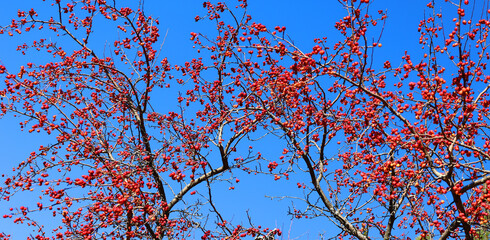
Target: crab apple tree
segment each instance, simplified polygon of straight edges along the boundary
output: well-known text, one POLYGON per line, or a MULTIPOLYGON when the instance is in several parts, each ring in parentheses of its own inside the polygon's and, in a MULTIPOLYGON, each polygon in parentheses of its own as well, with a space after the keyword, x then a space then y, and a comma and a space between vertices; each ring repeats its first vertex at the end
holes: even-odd
MULTIPOLYGON (((333 24, 337 37, 318 35, 312 49, 303 49, 293 41, 285 26, 268 26, 254 21, 247 11, 247 1, 203 2, 204 14, 195 17, 195 21, 215 27, 213 32, 190 32, 190 39, 197 51, 183 63, 171 63, 161 50, 164 40, 159 29, 158 17, 146 15, 143 4, 100 0, 54 0, 43 3, 46 9, 19 10, 17 18, 0 28, 1 37, 36 36, 34 41, 19 44, 17 50, 26 56, 47 56, 39 59, 32 58, 17 70, 0 65, 0 75, 6 86, 0 92, 1 117, 17 117, 22 130, 46 135, 49 140, 31 153, 10 172, 6 172, 0 192, 4 203, 22 194, 36 194, 39 200, 15 205, 3 217, 37 230, 29 239, 195 239, 265 239, 284 238, 283 229, 254 225, 255 219, 250 216, 246 225, 219 211, 215 193, 225 184, 239 184, 234 174, 250 179, 266 176, 271 187, 295 180, 285 197, 293 202, 287 215, 298 222, 315 218, 337 226, 336 230, 328 230, 323 237, 358 239, 481 239, 489 230, 489 182, 490 136, 488 118, 490 104, 487 41, 490 23, 488 6, 478 1, 427 1, 424 17, 415 28, 420 33, 419 48, 406 50, 398 59, 377 54, 383 46, 381 34, 390 17, 380 4, 367 0, 339 0, 336 6, 346 14, 333 24), (106 47, 97 46, 98 25, 115 31, 106 47), (55 229, 42 222, 39 214, 54 215, 55 229), (261 152, 255 147, 271 143, 281 149, 261 152)), ((8 233, 1 233, 1 237, 9 239, 8 233)))
MULTIPOLYGON (((185 102, 180 104, 182 97, 174 100, 175 109, 183 111, 158 112, 151 100, 152 96, 169 90, 173 82, 178 90, 182 79, 175 80, 171 74, 173 68, 165 57, 158 55, 163 41, 158 28, 159 21, 137 8, 143 6, 119 7, 119 1, 51 1, 44 7, 54 9, 53 17, 44 18, 34 9, 18 12, 18 18, 0 30, 4 36, 15 34, 35 34, 42 38, 20 45, 17 49, 26 55, 46 53, 51 59, 48 63, 28 62, 15 73, 3 66, 0 70, 6 86, 2 93, 1 114, 19 116, 21 128, 31 133, 43 133, 54 137, 54 142, 44 144, 22 161, 5 180, 5 187, 1 188, 4 202, 20 191, 38 191, 40 200, 31 206, 19 206, 3 216, 36 229, 38 234, 31 237, 38 239, 58 238, 67 239, 180 239, 188 237, 192 230, 202 231, 202 239, 220 236, 232 236, 237 239, 242 235, 281 234, 274 230, 261 230, 231 225, 214 210, 219 219, 218 225, 224 232, 211 232, 201 220, 199 209, 207 202, 215 209, 210 196, 205 190, 195 202, 183 204, 183 200, 196 195, 196 187, 202 185, 207 189, 227 171, 237 167, 229 163, 238 142, 248 133, 245 129, 224 138, 223 127, 234 120, 226 119, 210 124, 184 115, 185 102), (120 35, 104 49, 93 47, 94 29, 99 25, 116 29, 120 35), (50 229, 33 217, 36 212, 50 213, 60 222, 54 229, 50 229), (211 145, 217 153, 210 157, 211 145), (49 41, 43 36, 49 36, 56 41, 49 41)), ((244 155, 241 159, 248 162, 252 156, 244 155)), ((242 125, 246 128, 257 121, 251 121, 242 125)))

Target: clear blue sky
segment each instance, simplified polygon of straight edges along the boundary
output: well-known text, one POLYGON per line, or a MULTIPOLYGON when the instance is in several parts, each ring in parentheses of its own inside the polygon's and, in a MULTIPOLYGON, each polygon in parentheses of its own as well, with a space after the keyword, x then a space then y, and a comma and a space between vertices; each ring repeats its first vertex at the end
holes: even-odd
MULTIPOLYGON (((287 237, 290 228, 290 239, 318 239, 318 233, 328 233, 334 226, 326 219, 304 220, 293 220, 285 214, 292 200, 268 200, 265 195, 279 196, 292 192, 287 189, 295 188, 296 182, 284 183, 282 187, 272 187, 262 183, 267 177, 259 177, 249 182, 243 178, 241 184, 236 185, 236 190, 216 192, 220 208, 237 223, 247 223, 245 210, 250 209, 250 214, 258 225, 281 228, 287 237)), ((338 19, 344 16, 345 12, 336 1, 318 0, 250 0, 248 12, 253 16, 254 21, 262 23, 269 27, 279 25, 287 27, 287 32, 297 45, 309 51, 314 44, 313 38, 327 36, 334 43, 338 35, 333 26, 338 19)), ((194 16, 203 14, 202 1, 145 0, 145 12, 160 19, 160 30, 162 34, 168 33, 162 53, 173 63, 181 63, 196 56, 195 52, 189 39, 189 32, 211 31, 215 27, 209 22, 194 22, 194 16)), ((388 17, 382 40, 383 47, 376 53, 376 57, 382 61, 390 60, 395 64, 400 62, 405 50, 415 53, 419 53, 417 26, 424 15, 426 1, 419 0, 407 1, 385 0, 376 0, 372 8, 373 12, 378 9, 388 10, 388 17)), ((31 151, 36 150, 39 145, 51 140, 43 135, 22 133, 15 118, 0 119, 0 165, 3 173, 9 171, 17 163, 25 159, 31 151)), ((35 59, 35 56, 23 56, 15 51, 16 44, 24 40, 18 36, 10 38, 6 35, 0 35, 0 63, 17 72, 19 66, 29 61, 48 61, 44 59, 35 59)), ((16 14, 17 10, 34 8, 42 13, 44 8, 49 6, 41 1, 24 0, 20 1, 3 1, 0 10, 0 25, 8 24, 16 14)), ((21 226, 11 224, 0 218, 0 231, 10 232, 14 239, 21 239, 26 233, 21 226)), ((106 37, 109 43, 113 36, 105 34, 103 29, 96 30, 95 34, 103 41, 106 37)), ((32 196, 23 193, 20 198, 16 198, 14 203, 30 201, 32 196)), ((0 204, 0 215, 4 214, 10 204, 3 201, 0 204)), ((281 146, 264 146, 270 149, 281 146)), ((44 220, 49 221, 51 216, 46 216, 44 220)), ((292 194, 301 195, 300 191, 292 194)), ((4 81, 0 79, 0 87, 4 81)))

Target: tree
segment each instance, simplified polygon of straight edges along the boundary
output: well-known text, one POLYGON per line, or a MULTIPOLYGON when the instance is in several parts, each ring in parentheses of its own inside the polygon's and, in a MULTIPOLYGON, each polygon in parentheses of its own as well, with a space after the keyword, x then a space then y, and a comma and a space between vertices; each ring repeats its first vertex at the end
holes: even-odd
POLYGON ((34 9, 18 12, 18 17, 0 31, 5 36, 35 31, 39 34, 54 34, 52 42, 44 38, 18 47, 27 56, 43 51, 55 59, 47 63, 27 63, 17 71, 0 66, 7 87, 0 92, 2 116, 15 115, 21 118, 20 126, 30 132, 43 132, 56 137, 54 142, 40 146, 7 177, 1 190, 4 202, 24 190, 41 194, 39 202, 13 209, 5 217, 38 229, 36 238, 103 239, 109 238, 144 239, 186 239, 199 232, 202 239, 240 239, 248 236, 266 240, 281 235, 281 229, 256 227, 252 218, 248 226, 239 225, 224 217, 215 203, 212 192, 221 181, 240 181, 231 174, 245 171, 250 179, 262 174, 271 176, 271 184, 291 178, 302 179, 297 185, 303 197, 285 196, 304 204, 305 208, 292 207, 290 214, 296 218, 321 218, 339 227, 330 237, 362 239, 457 238, 473 239, 483 237, 488 229, 489 185, 490 133, 488 127, 490 75, 486 72, 489 7, 478 1, 428 1, 425 17, 418 26, 422 52, 408 49, 399 66, 374 54, 381 46, 383 23, 390 19, 385 10, 373 11, 369 0, 339 0, 347 15, 334 24, 342 38, 334 43, 323 37, 314 40, 317 45, 311 50, 301 50, 286 33, 286 27, 269 28, 253 21, 246 11, 247 1, 220 3, 204 2, 207 15, 196 17, 196 21, 209 20, 218 28, 214 35, 191 33, 191 40, 196 44, 198 56, 181 65, 171 64, 158 50, 162 41, 157 20, 136 6, 122 7, 123 2, 98 0, 74 1, 50 1, 57 13, 42 19, 34 9), (119 29, 120 36, 106 49, 91 49, 92 29, 98 24, 119 29), (161 113, 161 104, 153 100, 166 91, 181 92, 175 101, 178 109, 161 113), (279 156, 263 154, 253 148, 271 139, 284 147, 279 156), (34 218, 36 212, 51 213, 59 219, 59 227, 52 231, 34 218))

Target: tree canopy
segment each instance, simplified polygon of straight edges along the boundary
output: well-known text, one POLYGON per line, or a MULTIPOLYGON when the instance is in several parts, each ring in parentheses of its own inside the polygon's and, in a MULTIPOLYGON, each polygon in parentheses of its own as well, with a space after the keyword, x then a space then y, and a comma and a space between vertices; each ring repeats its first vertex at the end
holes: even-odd
MULTIPOLYGON (((289 210, 278 217, 306 221, 323 221, 326 227, 318 239, 488 239, 489 223, 490 139, 488 117, 490 109, 487 40, 490 25, 488 1, 428 1, 418 26, 398 26, 419 29, 418 48, 407 48, 402 56, 380 54, 390 18, 389 10, 371 0, 340 0, 331 4, 342 11, 342 17, 331 24, 336 32, 318 32, 312 48, 304 49, 287 30, 287 26, 267 26, 255 20, 246 0, 202 3, 203 12, 193 20, 213 28, 189 33, 188 39, 195 47, 184 62, 174 62, 165 53, 165 33, 157 16, 146 14, 144 1, 137 2, 96 0, 49 0, 38 7, 19 10, 14 20, 0 24, 0 39, 16 37, 17 49, 26 61, 18 68, 5 67, 8 56, 0 54, 0 77, 5 84, 0 90, 0 118, 18 121, 21 130, 42 136, 43 144, 33 149, 24 160, 15 159, 15 169, 2 170, 1 203, 13 207, 2 210, 3 217, 32 230, 30 239, 289 239, 288 227, 262 226, 257 218, 237 219, 221 208, 226 194, 236 188, 265 185, 274 190, 273 201, 288 199, 289 210)), ((0 237, 10 239, 9 229, 1 229, 0 237)))

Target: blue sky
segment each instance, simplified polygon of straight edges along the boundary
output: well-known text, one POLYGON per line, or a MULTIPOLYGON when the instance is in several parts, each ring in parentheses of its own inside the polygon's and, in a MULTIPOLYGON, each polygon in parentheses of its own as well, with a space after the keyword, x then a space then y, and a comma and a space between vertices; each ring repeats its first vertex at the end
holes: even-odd
MULTIPOLYGON (((263 183, 271 180, 266 175, 252 180, 241 179, 241 184, 237 185, 235 191, 217 191, 217 197, 221 209, 237 223, 247 223, 245 212, 249 208, 249 213, 259 224, 281 228, 286 236, 289 234, 290 239, 318 239, 318 233, 329 232, 334 226, 326 219, 302 220, 292 220, 286 213, 292 200, 270 200, 264 195, 280 196, 296 185, 294 181, 273 187, 263 183)), ((334 26, 335 21, 344 16, 345 12, 336 1, 314 0, 297 1, 291 0, 250 0, 248 11, 255 21, 270 27, 278 25, 287 27, 287 32, 297 45, 309 52, 314 44, 312 39, 326 36, 334 43, 338 36, 334 26)), ((214 26, 209 22, 194 22, 194 16, 203 14, 202 1, 145 0, 145 14, 156 16, 160 21, 160 32, 167 35, 162 53, 174 64, 179 64, 196 56, 189 37, 191 32, 212 32, 214 26)), ((423 19, 426 1, 417 0, 409 1, 376 0, 371 7, 373 11, 379 9, 388 10, 388 17, 381 42, 384 46, 376 51, 376 57, 383 62, 389 60, 396 64, 400 62, 405 50, 415 54, 420 53, 417 28, 419 20, 423 19)), ((30 134, 20 131, 16 119, 8 118, 0 119, 0 165, 3 173, 8 172, 16 163, 25 159, 31 151, 36 150, 39 145, 52 140, 40 134, 30 134)), ((36 59, 32 56, 23 56, 15 50, 16 43, 27 40, 18 36, 10 38, 6 35, 0 35, 0 63, 13 70, 29 61, 48 61, 44 59, 36 59)), ((0 25, 8 24, 15 15, 18 9, 28 9, 32 7, 42 13, 44 8, 50 6, 42 1, 24 0, 22 1, 5 1, 0 9, 0 25)), ((22 226, 9 224, 0 218, 0 231, 10 232, 15 239, 19 239, 26 234, 22 226)), ((113 37, 102 29, 96 29, 95 34, 101 39, 100 44, 113 37)), ((21 201, 30 201, 30 195, 22 194, 20 198, 16 198, 14 203, 21 201)), ((10 203, 0 202, 0 214, 3 215, 10 203)), ((267 148, 282 148, 271 144, 271 146, 261 146, 267 148)), ((45 220, 49 221, 50 216, 46 216, 45 220)), ((4 81, 0 80, 0 86, 4 81)))

